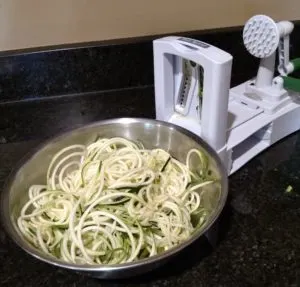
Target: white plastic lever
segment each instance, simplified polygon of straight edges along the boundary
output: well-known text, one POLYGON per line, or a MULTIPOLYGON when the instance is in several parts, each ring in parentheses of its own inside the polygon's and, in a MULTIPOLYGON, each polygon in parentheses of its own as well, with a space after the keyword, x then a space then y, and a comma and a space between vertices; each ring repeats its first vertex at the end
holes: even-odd
POLYGON ((282 21, 278 23, 277 23, 280 33, 280 39, 278 52, 279 58, 279 62, 278 71, 280 75, 285 76, 293 72, 294 68, 292 63, 290 63, 289 54, 289 45, 290 41, 289 36, 292 32, 294 27, 293 23, 292 23, 288 21, 282 21))

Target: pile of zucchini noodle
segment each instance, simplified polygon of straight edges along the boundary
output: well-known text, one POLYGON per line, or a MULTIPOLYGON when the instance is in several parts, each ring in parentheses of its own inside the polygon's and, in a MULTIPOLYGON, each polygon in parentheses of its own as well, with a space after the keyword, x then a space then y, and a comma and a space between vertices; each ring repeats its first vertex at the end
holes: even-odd
POLYGON ((60 150, 53 158, 48 168, 46 185, 32 185, 28 191, 29 199, 22 207, 17 219, 18 229, 28 242, 36 248, 49 255, 66 262, 78 264, 117 264, 135 261, 161 253, 185 241, 206 222, 211 211, 202 204, 202 198, 207 186, 216 181, 208 173, 207 157, 198 149, 191 149, 186 156, 186 163, 181 163, 167 152, 161 149, 145 149, 142 143, 132 141, 119 137, 101 138, 87 145, 71 145, 60 150), (195 171, 191 170, 191 161, 197 162, 199 168, 195 171))

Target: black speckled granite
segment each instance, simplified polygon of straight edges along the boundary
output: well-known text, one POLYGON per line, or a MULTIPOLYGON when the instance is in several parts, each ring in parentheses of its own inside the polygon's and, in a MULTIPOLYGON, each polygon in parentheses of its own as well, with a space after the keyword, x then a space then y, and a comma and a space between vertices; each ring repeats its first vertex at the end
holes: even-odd
MULTIPOLYGON (((300 171, 300 132, 287 138, 257 157, 230 178, 230 194, 227 205, 222 215, 220 223, 221 228, 220 241, 216 249, 212 250, 204 239, 200 240, 164 266, 150 273, 134 278, 123 280, 111 280, 107 281, 90 278, 68 271, 59 269, 38 261, 26 254, 12 242, 0 227, 0 287, 25 286, 31 287, 36 286, 51 287, 55 286, 70 287, 78 286, 82 287, 105 286, 109 287, 126 286, 144 287, 149 286, 195 287, 220 286, 226 287, 247 286, 298 287, 300 283, 300 171), (293 191, 289 193, 285 192, 288 185, 293 186, 293 191)), ((28 141, 24 142, 5 144, 0 145, 0 187, 5 179, 11 169, 23 154, 36 146, 39 141, 28 141)))
POLYGON ((8 101, 33 98, 62 95, 76 93, 83 93, 148 85, 153 83, 153 70, 151 54, 152 54, 152 47, 150 42, 146 43, 128 44, 75 49, 33 53, 0 58, 0 101, 8 101))
MULTIPOLYGON (((0 57, 0 102, 37 98, 42 98, 67 94, 97 92, 106 90, 128 88, 153 85, 153 65, 152 40, 157 37, 138 40, 134 43, 102 45, 91 47, 66 49, 62 50, 53 50, 46 52, 39 52, 8 56, 6 55, 0 57)), ((244 47, 242 39, 242 28, 207 31, 180 34, 204 41, 231 53, 234 57, 232 79, 232 86, 254 77, 257 71, 258 60, 251 56, 244 47)), ((300 25, 298 21, 291 37, 291 57, 300 56, 300 25)))
POLYGON ((154 105, 154 91, 152 87, 144 87, 142 88, 136 88, 94 93, 60 97, 53 99, 38 99, 30 101, 22 101, 10 104, 0 104, 0 114, 2 119, 0 122, 0 143, 11 142, 48 137, 60 132, 94 121, 117 117, 144 117, 155 118, 154 105))

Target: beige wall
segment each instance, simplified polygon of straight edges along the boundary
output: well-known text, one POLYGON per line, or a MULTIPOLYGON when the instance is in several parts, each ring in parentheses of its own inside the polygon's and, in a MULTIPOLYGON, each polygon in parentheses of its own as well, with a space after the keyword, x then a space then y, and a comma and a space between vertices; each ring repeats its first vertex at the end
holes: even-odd
POLYGON ((14 49, 70 43, 85 42, 130 37, 176 32, 242 25, 251 16, 258 13, 267 14, 277 20, 285 19, 290 20, 300 19, 300 0, 185 0, 181 1, 175 0, 53 0, 0 0, 0 51, 14 49))

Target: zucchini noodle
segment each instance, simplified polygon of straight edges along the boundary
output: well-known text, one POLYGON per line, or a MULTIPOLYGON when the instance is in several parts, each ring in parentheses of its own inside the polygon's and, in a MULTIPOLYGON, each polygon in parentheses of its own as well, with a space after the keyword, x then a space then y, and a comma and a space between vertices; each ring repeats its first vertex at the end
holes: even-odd
POLYGON ((48 167, 46 185, 32 185, 28 191, 29 199, 22 208, 16 222, 20 232, 31 245, 45 253, 56 258, 70 263, 81 264, 117 264, 134 261, 161 253, 185 241, 206 222, 210 212, 202 203, 202 197, 206 187, 215 181, 208 174, 208 160, 199 150, 193 149, 188 152, 185 165, 175 159, 167 152, 161 149, 145 149, 143 145, 123 138, 101 138, 88 145, 72 145, 62 149, 54 156, 48 167), (197 163, 198 167, 197 171, 192 171, 192 161, 197 163))

